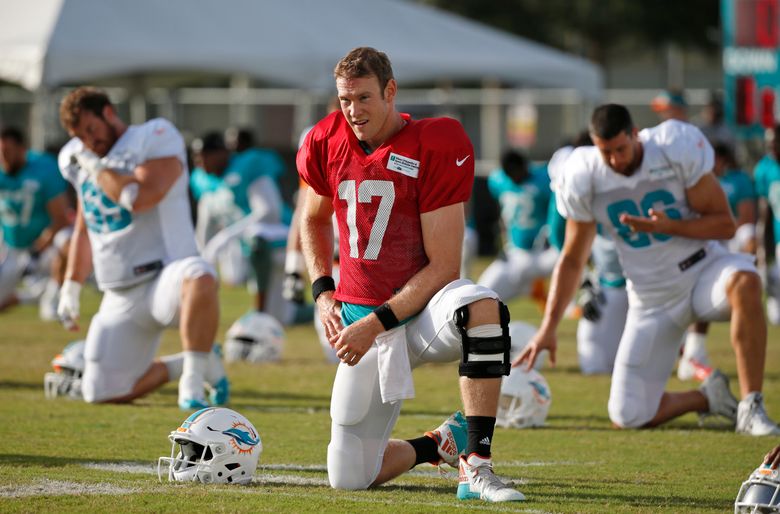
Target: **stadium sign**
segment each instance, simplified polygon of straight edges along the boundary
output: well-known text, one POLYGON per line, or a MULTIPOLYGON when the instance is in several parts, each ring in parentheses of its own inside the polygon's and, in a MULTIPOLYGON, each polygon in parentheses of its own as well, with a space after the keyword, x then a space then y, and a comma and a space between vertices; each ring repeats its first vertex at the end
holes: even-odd
POLYGON ((766 127, 773 125, 780 117, 780 0, 721 0, 721 14, 724 43, 723 58, 726 120, 741 137, 760 137, 766 127))

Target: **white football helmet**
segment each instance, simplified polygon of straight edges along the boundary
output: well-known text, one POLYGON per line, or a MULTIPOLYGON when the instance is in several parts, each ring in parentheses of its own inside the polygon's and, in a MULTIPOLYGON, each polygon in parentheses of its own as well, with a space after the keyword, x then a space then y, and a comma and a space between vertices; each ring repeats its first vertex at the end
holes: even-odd
POLYGON ((162 470, 167 465, 169 481, 196 481, 204 483, 248 484, 254 476, 263 447, 261 440, 253 424, 240 414, 230 409, 218 407, 212 407, 199 410, 191 415, 175 430, 168 437, 172 444, 171 457, 160 457, 158 461, 158 478, 162 480, 162 470))
POLYGON ((284 344, 284 331, 282 325, 270 314, 259 312, 251 312, 244 315, 231 325, 226 334, 225 349, 225 357, 228 362, 243 360, 251 362, 261 362, 278 361, 281 357, 284 344))
MULTIPOLYGON (((521 352, 530 341, 537 331, 537 327, 521 321, 514 321, 509 323, 509 333, 511 338, 510 359, 513 360, 518 357, 521 352)), ((534 369, 541 370, 547 358, 548 351, 542 350, 539 354, 534 365, 534 369)))
POLYGON ((735 514, 739 514, 748 513, 752 514, 757 513, 763 514, 768 513, 780 513, 780 470, 774 470, 766 465, 762 465, 754 471, 746 481, 741 486, 735 502, 735 514))
POLYGON ((499 401, 496 423, 499 426, 507 428, 521 428, 543 426, 545 422, 551 403, 551 392, 547 383, 543 376, 534 369, 526 371, 521 367, 516 367, 511 369, 510 375, 503 377, 499 401))
POLYGON ((82 399, 81 388, 81 383, 85 365, 84 350, 86 342, 83 340, 79 340, 67 344, 63 351, 52 360, 52 365, 55 371, 45 373, 44 378, 44 391, 46 398, 51 399, 60 396, 65 396, 76 399, 82 399))

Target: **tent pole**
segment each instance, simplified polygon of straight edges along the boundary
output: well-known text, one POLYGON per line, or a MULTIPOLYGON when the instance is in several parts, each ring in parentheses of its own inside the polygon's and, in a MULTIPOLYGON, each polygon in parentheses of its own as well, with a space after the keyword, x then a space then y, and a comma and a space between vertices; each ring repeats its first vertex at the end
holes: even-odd
POLYGON ((129 96, 130 122, 132 124, 143 124, 147 119, 147 108, 146 103, 144 81, 142 76, 135 76, 130 79, 128 90, 129 96))
POLYGON ((45 86, 41 86, 33 92, 33 102, 31 106, 29 117, 30 137, 30 147, 37 150, 43 150, 47 142, 47 126, 48 118, 47 113, 51 96, 49 91, 45 86))
MULTIPOLYGON (((502 149, 502 144, 505 138, 502 128, 501 119, 501 90, 499 85, 496 81, 490 80, 485 80, 482 84, 481 94, 480 119, 480 137, 479 160, 484 162, 495 163, 499 161, 502 149)), ((477 174, 481 171, 477 169, 477 174)))
POLYGON ((297 148, 302 131, 306 128, 314 124, 316 113, 315 102, 312 93, 305 91, 299 91, 296 97, 296 102, 294 106, 294 111, 293 128, 291 136, 291 144, 293 148, 297 148))
POLYGON ((254 126, 254 121, 251 115, 254 110, 248 101, 249 91, 251 84, 251 80, 247 74, 233 74, 230 79, 230 89, 229 94, 230 98, 229 113, 229 125, 235 127, 245 127, 254 126))

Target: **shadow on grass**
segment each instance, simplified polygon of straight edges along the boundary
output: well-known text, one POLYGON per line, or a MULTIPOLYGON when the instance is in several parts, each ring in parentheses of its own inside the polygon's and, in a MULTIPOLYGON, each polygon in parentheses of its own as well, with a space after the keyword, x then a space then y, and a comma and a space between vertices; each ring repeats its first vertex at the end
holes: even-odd
POLYGON ((680 495, 659 496, 637 494, 605 493, 605 494, 574 491, 570 494, 560 491, 550 495, 540 495, 525 491, 530 500, 541 503, 554 503, 560 505, 568 504, 575 508, 584 503, 594 505, 614 506, 649 509, 657 509, 662 508, 673 511, 677 509, 699 509, 703 511, 728 512, 733 506, 733 502, 725 500, 709 499, 698 497, 688 497, 680 495))
MULTIPOLYGON (((582 478, 577 480, 576 489, 570 486, 570 482, 562 483, 559 478, 538 477, 533 479, 533 484, 528 484, 519 488, 528 496, 529 503, 567 505, 574 507, 584 504, 615 505, 622 507, 680 509, 698 508, 711 511, 726 511, 731 501, 679 495, 662 495, 636 494, 625 489, 650 486, 658 486, 658 482, 645 482, 639 483, 633 480, 610 479, 605 481, 582 478), (616 485, 611 492, 605 493, 581 490, 584 489, 601 489, 609 485, 616 485)), ((432 480, 426 484, 387 484, 365 491, 332 491, 337 495, 370 495, 378 493, 416 493, 427 494, 445 501, 454 500, 456 485, 453 481, 432 480)), ((0 466, 17 466, 49 468, 60 468, 71 465, 80 465, 97 463, 116 464, 114 460, 106 459, 63 457, 17 454, 0 454, 0 466)), ((254 483, 245 487, 266 489, 315 488, 331 491, 330 486, 307 483, 297 483, 291 481, 283 483, 254 483)), ((261 465, 258 478, 262 479, 263 472, 275 472, 271 469, 263 470, 261 465)), ((295 469, 296 473, 307 473, 306 469, 295 469)), ((322 470, 311 470, 311 474, 321 474, 322 470)))
POLYGON ((39 390, 43 391, 43 380, 38 381, 34 382, 30 382, 7 380, 0 380, 0 389, 27 390, 39 390))
MULTIPOLYGON (((0 453, 0 466, 7 465, 38 466, 46 468, 62 467, 70 465, 79 465, 95 463, 115 464, 118 462, 114 459, 85 458, 37 455, 11 454, 0 453)), ((149 461, 150 470, 156 463, 149 461)), ((137 464, 146 464, 144 461, 137 464)))
MULTIPOLYGON (((293 393, 280 391, 262 391, 255 389, 247 388, 235 389, 231 388, 230 392, 231 402, 236 399, 271 400, 283 400, 306 401, 314 403, 322 403, 329 404, 330 400, 330 394, 325 395, 293 393)), ((178 393, 175 387, 167 387, 154 392, 163 396, 171 396, 176 397, 178 393)))

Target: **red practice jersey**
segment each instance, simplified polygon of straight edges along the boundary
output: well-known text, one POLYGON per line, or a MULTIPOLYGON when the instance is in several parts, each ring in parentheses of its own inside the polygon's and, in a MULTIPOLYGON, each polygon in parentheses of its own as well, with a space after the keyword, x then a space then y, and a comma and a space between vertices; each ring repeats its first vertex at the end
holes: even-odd
POLYGON ((340 280, 334 298, 345 302, 366 305, 382 305, 428 262, 423 243, 420 215, 450 205, 467 201, 470 196, 474 177, 474 154, 472 144, 459 122, 449 118, 436 118, 413 120, 406 114, 402 114, 406 124, 399 132, 370 154, 365 153, 341 112, 335 112, 320 121, 309 133, 297 156, 297 168, 302 179, 320 195, 332 198, 339 231, 340 280))

